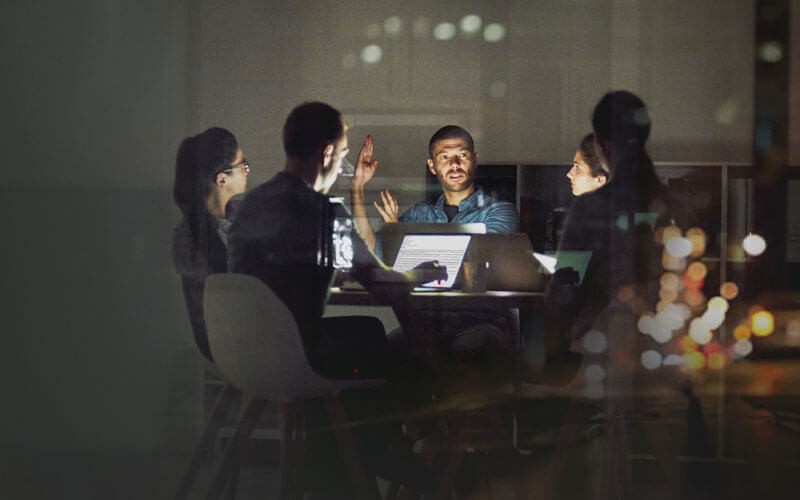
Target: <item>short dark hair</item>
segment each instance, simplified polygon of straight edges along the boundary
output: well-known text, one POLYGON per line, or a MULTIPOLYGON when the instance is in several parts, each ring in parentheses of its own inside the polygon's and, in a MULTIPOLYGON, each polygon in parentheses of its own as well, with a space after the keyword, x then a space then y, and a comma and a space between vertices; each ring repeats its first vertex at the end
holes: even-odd
POLYGON ((601 175, 607 177, 610 175, 603 167, 595 148, 594 134, 591 133, 584 136, 579 146, 579 150, 590 169, 590 173, 592 177, 597 177, 601 175))
POLYGON ((465 129, 456 125, 446 125, 435 132, 429 142, 429 157, 433 159, 434 153, 434 149, 435 143, 442 140, 459 138, 466 141, 471 152, 474 152, 474 142, 470 133, 465 129))
POLYGON ((176 159, 173 192, 173 198, 176 204, 185 215, 202 213, 205 208, 205 201, 216 176, 221 172, 229 168, 231 164, 235 159, 239 146, 235 137, 229 130, 219 127, 212 127, 197 135, 184 139, 179 148, 176 159))
POLYGON ((340 112, 328 104, 320 102, 306 102, 294 108, 287 117, 283 130, 283 145, 287 158, 306 159, 318 153, 327 145, 341 138, 345 132, 340 112))

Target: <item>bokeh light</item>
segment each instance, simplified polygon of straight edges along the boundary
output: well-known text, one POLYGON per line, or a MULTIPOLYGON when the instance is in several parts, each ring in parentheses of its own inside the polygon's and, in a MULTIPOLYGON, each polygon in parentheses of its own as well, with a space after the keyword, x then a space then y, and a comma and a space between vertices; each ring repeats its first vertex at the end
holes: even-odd
POLYGON ((399 36, 402 32, 403 24, 402 19, 398 16, 392 16, 387 18, 384 22, 383 28, 387 36, 391 38, 395 38, 399 36))
POLYGON ((644 368, 650 370, 654 370, 660 367, 662 363, 662 355, 658 351, 652 350, 645 350, 641 355, 641 362, 644 368))
POLYGON ((800 340, 800 320, 794 319, 788 320, 785 327, 787 336, 789 339, 796 340, 800 340))
POLYGON ((752 353, 753 349, 753 345, 751 341, 744 339, 736 341, 733 347, 733 350, 736 355, 740 357, 745 357, 752 353))
POLYGON ((719 328, 724 321, 725 317, 725 313, 718 309, 708 308, 703 314, 700 318, 706 327, 710 330, 714 330, 719 328))
POLYGON ((751 320, 751 329, 754 335, 761 337, 767 336, 773 333, 774 329, 774 316, 769 311, 761 310, 752 315, 751 320))
POLYGON ((729 303, 723 298, 719 296, 717 296, 710 299, 707 306, 710 309, 716 309, 722 311, 723 313, 728 311, 729 307, 729 303))
POLYGON ((668 226, 664 227, 661 236, 662 241, 665 243, 669 241, 670 239, 675 238, 682 237, 682 233, 680 227, 673 225, 668 226))
POLYGON ((760 255, 765 251, 766 247, 766 242, 763 237, 757 234, 751 233, 743 239, 742 243, 742 247, 744 251, 748 254, 752 256, 756 256, 760 255))
POLYGON ((705 358, 702 353, 696 351, 692 351, 687 353, 683 355, 683 367, 690 370, 698 370, 704 368, 705 364, 705 358))
POLYGON ((713 334, 705 322, 702 318, 695 318, 690 322, 689 331, 689 335, 698 345, 704 345, 711 341, 713 337, 713 334))
POLYGON ((686 259, 683 259, 675 257, 665 250, 662 256, 662 265, 665 270, 679 272, 684 270, 686 266, 686 259))
POLYGON ((678 291, 680 284, 680 278, 678 274, 671 272, 667 272, 661 275, 660 282, 662 289, 673 290, 678 291))
POLYGON ((705 252, 706 244, 706 239, 705 232, 699 228, 694 227, 687 230, 686 237, 692 244, 692 250, 690 255, 693 257, 698 257, 702 256, 705 252))
POLYGON ((723 369, 725 365, 725 357, 723 353, 719 352, 713 352, 708 355, 707 361, 707 365, 711 370, 718 371, 723 369))
POLYGON ((491 23, 486 26, 483 33, 484 39, 488 42, 494 43, 502 41, 506 36, 506 30, 505 26, 499 23, 491 23))
POLYGON ((665 241, 665 250, 674 257, 679 258, 687 258, 692 252, 692 243, 689 239, 681 237, 674 237, 665 241))
POLYGON ((738 286, 733 282, 729 281, 724 283, 720 286, 720 295, 724 298, 730 301, 735 299, 738 295, 739 291, 738 286))
POLYGON ((603 367, 597 364, 591 364, 586 367, 584 372, 586 380, 590 382, 599 382, 605 379, 606 373, 603 367))
POLYGON ((691 307, 695 310, 701 309, 705 302, 705 297, 703 293, 696 289, 690 288, 683 291, 683 298, 687 305, 691 307))
POLYGON ((669 354, 664 358, 663 363, 662 361, 663 366, 678 366, 683 364, 683 359, 680 355, 674 354, 669 354))
POLYGON ((745 324, 740 324, 734 329, 733 334, 735 339, 740 340, 747 340, 751 337, 752 333, 749 325, 745 324))
POLYGON ((698 350, 699 346, 690 336, 686 335, 681 338, 679 342, 681 349, 684 353, 692 352, 698 350))
POLYGON ((604 352, 607 348, 608 342, 604 333, 594 329, 591 330, 583 337, 582 342, 584 348, 587 352, 596 354, 604 352))
POLYGON ((438 40, 443 41, 451 40, 456 34, 456 28, 454 24, 449 22, 442 22, 435 26, 433 30, 433 34, 434 38, 438 40))
POLYGON ((362 49, 360 57, 362 61, 368 64, 375 64, 381 61, 383 55, 381 47, 377 45, 373 44, 367 46, 362 49))
MULTIPOLYGON (((704 263, 697 261, 691 263, 688 267, 686 271, 686 275, 691 281, 696 283, 700 283, 704 280, 708 273, 708 268, 704 263)), ((686 282, 684 279, 684 285, 686 282)))
POLYGON ((473 35, 479 32, 481 28, 482 24, 482 20, 480 16, 472 14, 463 17, 459 23, 462 33, 469 35, 473 35))

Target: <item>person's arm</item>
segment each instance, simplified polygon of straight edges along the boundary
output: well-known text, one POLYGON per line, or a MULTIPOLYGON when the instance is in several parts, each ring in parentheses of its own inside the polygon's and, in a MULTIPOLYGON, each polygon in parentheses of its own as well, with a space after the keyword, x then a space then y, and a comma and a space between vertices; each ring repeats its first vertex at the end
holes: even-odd
POLYGON ((355 165, 354 174, 351 181, 351 198, 353 218, 354 224, 357 231, 370 251, 375 250, 376 235, 369 222, 366 210, 364 187, 374 175, 378 165, 378 161, 373 159, 374 145, 374 140, 371 135, 367 135, 362 145, 357 161, 355 165))
POLYGON ((515 233, 519 231, 519 217, 513 204, 505 201, 499 201, 488 207, 485 218, 482 222, 486 224, 487 233, 515 233))

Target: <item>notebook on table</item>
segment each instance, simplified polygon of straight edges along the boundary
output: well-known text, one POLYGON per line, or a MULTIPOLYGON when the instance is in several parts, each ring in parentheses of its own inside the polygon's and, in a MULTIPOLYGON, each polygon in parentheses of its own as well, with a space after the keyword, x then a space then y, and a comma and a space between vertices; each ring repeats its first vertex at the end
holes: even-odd
POLYGON ((432 291, 439 290, 448 290, 453 288, 460 270, 472 236, 468 234, 405 234, 397 253, 393 268, 397 271, 407 271, 424 262, 436 260, 441 266, 446 266, 448 275, 446 280, 428 282, 415 289, 419 291, 424 290, 432 291))

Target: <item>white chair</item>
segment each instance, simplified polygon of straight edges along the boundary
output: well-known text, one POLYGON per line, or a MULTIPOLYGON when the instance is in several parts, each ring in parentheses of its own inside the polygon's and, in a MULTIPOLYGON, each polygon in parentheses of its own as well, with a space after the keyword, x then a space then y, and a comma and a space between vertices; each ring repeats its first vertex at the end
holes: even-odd
POLYGON ((284 303, 261 280, 248 275, 228 273, 212 275, 205 281, 204 312, 210 347, 219 371, 229 384, 242 392, 245 404, 229 446, 223 456, 207 493, 207 499, 219 498, 238 461, 242 442, 252 433, 267 399, 278 403, 281 440, 280 475, 280 495, 282 499, 303 496, 297 485, 297 463, 302 456, 301 441, 304 433, 302 413, 304 400, 322 396, 342 453, 343 458, 358 498, 369 499, 380 498, 375 477, 367 477, 357 455, 355 444, 338 393, 344 389, 374 387, 383 384, 384 380, 329 380, 318 375, 309 365, 294 317, 284 303))

